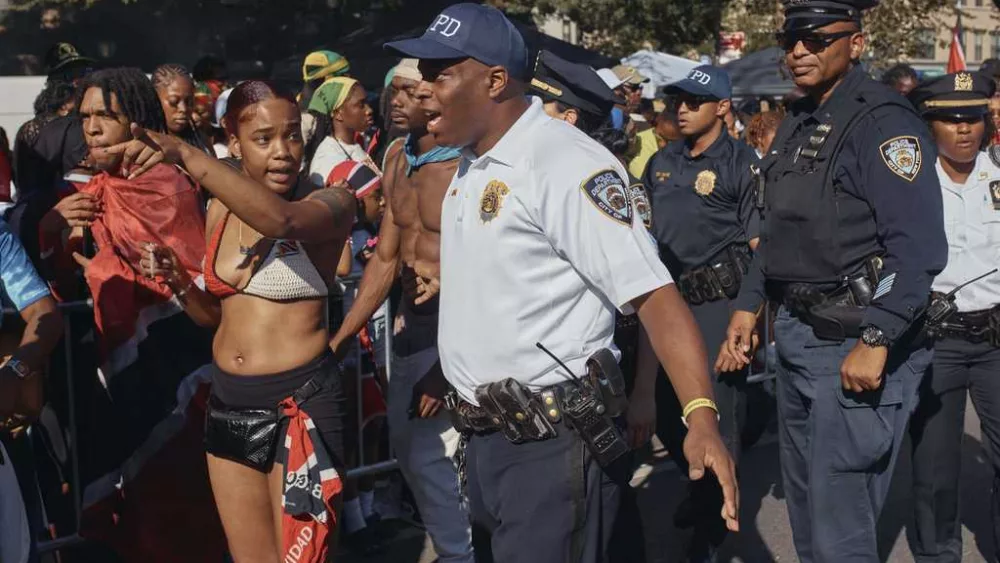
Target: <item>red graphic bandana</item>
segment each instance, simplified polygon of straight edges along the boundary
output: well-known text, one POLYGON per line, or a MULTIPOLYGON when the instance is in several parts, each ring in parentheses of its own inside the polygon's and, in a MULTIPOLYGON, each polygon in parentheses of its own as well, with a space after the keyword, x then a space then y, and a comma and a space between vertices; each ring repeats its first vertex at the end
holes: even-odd
POLYGON ((282 563, 321 563, 326 560, 328 549, 327 537, 336 524, 336 514, 332 505, 333 500, 342 490, 342 481, 325 449, 314 445, 322 444, 313 420, 290 397, 281 402, 283 413, 290 419, 284 443, 284 464, 286 472, 282 501, 283 506, 282 525, 283 542, 282 563))

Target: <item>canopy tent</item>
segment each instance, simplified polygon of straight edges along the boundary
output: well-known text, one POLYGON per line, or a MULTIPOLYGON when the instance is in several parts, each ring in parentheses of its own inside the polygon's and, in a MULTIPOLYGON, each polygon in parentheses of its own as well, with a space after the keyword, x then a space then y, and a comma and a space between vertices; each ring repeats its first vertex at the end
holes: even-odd
MULTIPOLYGON (((386 72, 398 62, 398 56, 381 48, 384 43, 401 38, 420 36, 425 30, 425 26, 414 27, 399 33, 382 34, 378 32, 371 26, 365 26, 340 39, 331 46, 333 50, 345 56, 351 63, 351 76, 377 91, 381 86, 386 72)), ((596 69, 617 64, 615 59, 542 33, 534 28, 515 21, 515 26, 520 30, 529 52, 529 71, 533 70, 539 49, 546 49, 567 60, 592 66, 596 69)), ((301 53, 274 64, 270 78, 294 89, 301 86, 301 65, 306 53, 301 53)))
POLYGON ((596 69, 608 67, 618 64, 615 59, 585 48, 542 33, 536 28, 525 25, 515 20, 515 25, 521 32, 529 51, 529 67, 533 70, 539 49, 547 50, 564 59, 574 62, 588 65, 596 69))
POLYGON ((771 47, 747 55, 723 66, 729 73, 733 88, 733 97, 764 96, 783 96, 794 90, 795 86, 783 65, 784 53, 779 47, 771 47))
POLYGON ((643 87, 643 98, 654 98, 661 87, 674 83, 686 77, 690 70, 701 63, 681 57, 651 50, 641 50, 622 59, 621 63, 634 67, 642 74, 651 79, 643 87))

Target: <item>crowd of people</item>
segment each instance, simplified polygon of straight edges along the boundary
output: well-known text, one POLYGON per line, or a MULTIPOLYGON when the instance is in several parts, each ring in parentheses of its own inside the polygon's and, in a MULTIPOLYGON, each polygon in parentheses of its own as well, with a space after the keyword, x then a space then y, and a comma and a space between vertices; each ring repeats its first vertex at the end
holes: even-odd
MULTIPOLYGON (((9 203, 0 230, 0 277, 7 300, 18 312, 0 331, 0 458, 1 560, 38 561, 38 541, 76 531, 90 542, 77 552, 84 560, 246 562, 331 560, 340 542, 363 556, 380 551, 386 538, 375 496, 376 476, 346 477, 349 469, 393 457, 439 561, 643 561, 643 526, 628 482, 654 433, 691 480, 673 522, 692 531, 684 560, 710 562, 739 522, 737 470, 746 415, 746 376, 760 340, 775 345, 781 466, 796 549, 802 561, 877 561, 875 527, 907 428, 914 444, 915 557, 922 562, 962 560, 958 487, 965 392, 970 390, 992 452, 1000 447, 993 376, 1000 366, 1000 288, 995 274, 1000 243, 1000 105, 1000 62, 922 82, 911 68, 897 64, 875 82, 858 63, 865 44, 859 16, 873 1, 790 2, 779 38, 798 91, 785 97, 735 100, 726 70, 705 64, 645 100, 643 73, 625 64, 597 70, 544 51, 530 55, 518 30, 495 8, 459 3, 441 13, 422 36, 385 45, 401 59, 378 86, 359 83, 344 56, 322 49, 305 57, 298 93, 258 80, 197 79, 182 65, 97 69, 69 43, 55 46, 34 114, 0 156, 0 195, 9 203), (765 300, 776 304, 769 333, 761 333, 765 300)), ((994 460, 993 515, 999 513, 1000 462, 994 460)))

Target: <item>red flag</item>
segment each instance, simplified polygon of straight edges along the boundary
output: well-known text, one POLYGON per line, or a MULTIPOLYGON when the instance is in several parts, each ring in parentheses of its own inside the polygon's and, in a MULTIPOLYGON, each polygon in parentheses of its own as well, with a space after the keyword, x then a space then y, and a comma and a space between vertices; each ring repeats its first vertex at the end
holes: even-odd
POLYGON ((967 70, 964 49, 961 42, 962 27, 961 22, 961 15, 959 14, 957 18, 956 25, 953 29, 952 38, 946 72, 950 74, 967 70))
POLYGON ((85 489, 81 536, 106 542, 128 563, 214 563, 223 559, 226 543, 210 487, 203 445, 203 429, 208 389, 204 370, 191 372, 211 360, 211 336, 198 331, 168 287, 158 280, 150 280, 137 271, 144 243, 151 242, 172 248, 190 277, 200 278, 205 250, 204 216, 195 184, 175 167, 160 164, 132 181, 99 173, 81 190, 99 199, 104 212, 91 227, 97 251, 85 272, 93 301, 102 376, 112 403, 101 438, 112 443, 102 464, 115 466, 90 470, 102 476, 89 482, 85 489))

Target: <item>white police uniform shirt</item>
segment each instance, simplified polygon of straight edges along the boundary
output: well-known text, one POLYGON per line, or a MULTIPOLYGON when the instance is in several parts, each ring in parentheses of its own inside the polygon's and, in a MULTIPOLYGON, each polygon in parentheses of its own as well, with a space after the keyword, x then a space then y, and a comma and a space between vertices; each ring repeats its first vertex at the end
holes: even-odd
POLYGON ((629 203, 626 169, 612 154, 573 126, 545 115, 539 98, 531 98, 531 106, 492 149, 478 158, 466 150, 442 204, 439 349, 444 374, 463 399, 477 405, 473 393, 478 386, 511 377, 535 390, 566 381, 569 375, 535 345, 540 342, 557 356, 578 376, 586 373, 585 360, 603 346, 613 350, 615 308, 631 313, 630 301, 672 282, 669 274, 658 258, 657 247, 629 203))
MULTIPOLYGON (((993 164, 986 152, 980 152, 977 157, 975 168, 964 184, 957 184, 952 181, 937 161, 936 168, 942 190, 945 228, 949 247, 947 267, 935 278, 932 287, 934 291, 946 293, 963 283, 996 268, 1000 263, 1000 168, 993 164)), ((1000 272, 974 283, 958 291, 955 302, 959 310, 964 312, 988 309, 1000 302, 1000 272)))

